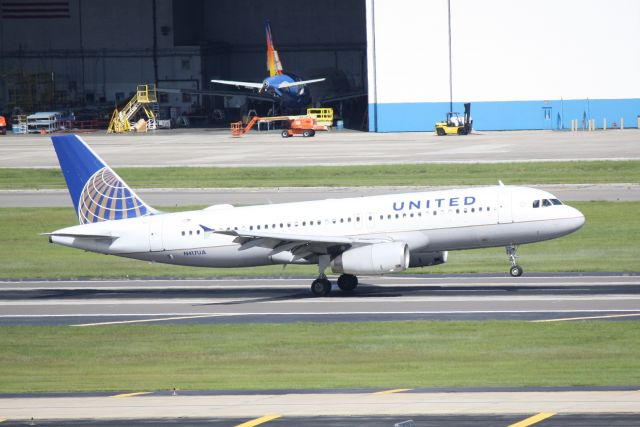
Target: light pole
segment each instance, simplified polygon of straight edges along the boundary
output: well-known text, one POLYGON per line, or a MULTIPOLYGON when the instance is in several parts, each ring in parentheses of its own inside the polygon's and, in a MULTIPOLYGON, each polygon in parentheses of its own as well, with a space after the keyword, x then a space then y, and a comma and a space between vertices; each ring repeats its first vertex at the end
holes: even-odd
POLYGON ((452 56, 451 33, 451 0, 447 0, 448 6, 448 37, 449 59, 449 83, 450 101, 450 105, 449 112, 453 112, 452 101, 452 56))

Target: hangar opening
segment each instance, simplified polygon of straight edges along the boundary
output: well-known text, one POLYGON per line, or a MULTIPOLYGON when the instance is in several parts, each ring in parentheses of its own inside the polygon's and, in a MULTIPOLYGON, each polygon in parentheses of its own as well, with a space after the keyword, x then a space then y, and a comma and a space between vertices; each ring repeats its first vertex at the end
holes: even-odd
POLYGON ((265 23, 270 23, 273 43, 278 53, 284 72, 304 80, 325 78, 324 81, 306 85, 305 90, 310 92, 312 107, 333 107, 336 120, 343 120, 344 127, 367 130, 367 75, 365 2, 360 0, 332 0, 319 3, 294 1, 260 2, 241 0, 232 2, 191 0, 187 1, 173 0, 173 9, 175 30, 174 41, 176 46, 197 46, 200 51, 203 86, 203 94, 199 102, 205 112, 228 121, 237 120, 253 111, 261 116, 301 112, 277 104, 274 100, 262 98, 255 92, 247 97, 247 90, 211 83, 211 79, 260 83, 268 74, 265 23))
POLYGON ((265 115, 275 107, 272 102, 245 96, 249 91, 211 85, 210 79, 261 82, 267 76, 265 22, 270 21, 273 38, 285 71, 304 79, 324 77, 325 81, 308 85, 312 106, 332 107, 336 118, 342 120, 346 128, 367 129, 367 71, 365 4, 364 0, 330 0, 322 2, 301 2, 290 0, 271 2, 250 1, 148 0, 137 2, 113 0, 106 9, 102 2, 75 0, 27 0, 19 3, 0 0, 0 112, 7 115, 45 111, 73 110, 76 116, 108 119, 115 106, 124 106, 140 84, 155 84, 159 90, 157 112, 160 117, 178 121, 185 117, 192 126, 225 126, 254 110, 265 115))

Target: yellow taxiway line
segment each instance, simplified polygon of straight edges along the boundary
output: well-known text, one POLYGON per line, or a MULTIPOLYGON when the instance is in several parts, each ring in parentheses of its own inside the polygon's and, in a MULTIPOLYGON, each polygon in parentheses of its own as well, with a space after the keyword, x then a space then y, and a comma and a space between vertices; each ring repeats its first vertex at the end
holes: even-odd
POLYGON ((235 427, 253 427, 270 421, 281 417, 281 415, 273 414, 271 415, 266 415, 259 418, 254 419, 238 425, 235 427))
POLYGON ((412 390, 413 389, 390 389, 392 390, 387 390, 371 393, 374 395, 384 395, 388 394, 399 393, 412 390))
POLYGON ((131 397, 141 395, 151 394, 153 392, 132 392, 134 393, 129 393, 121 394, 110 396, 111 397, 118 398, 131 397))
POLYGON ((513 424, 512 424, 507 427, 526 427, 534 424, 556 415, 556 413, 546 413, 542 412, 542 413, 537 414, 528 418, 513 424))

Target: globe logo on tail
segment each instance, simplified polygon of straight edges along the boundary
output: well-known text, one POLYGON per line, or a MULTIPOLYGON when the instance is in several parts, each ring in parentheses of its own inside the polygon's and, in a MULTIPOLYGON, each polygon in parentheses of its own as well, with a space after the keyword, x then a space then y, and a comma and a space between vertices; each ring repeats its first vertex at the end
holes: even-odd
POLYGON ((78 211, 79 223, 84 224, 112 220, 116 220, 143 216, 151 214, 147 205, 138 198, 109 167, 104 167, 93 174, 86 183, 80 195, 78 206, 78 211))

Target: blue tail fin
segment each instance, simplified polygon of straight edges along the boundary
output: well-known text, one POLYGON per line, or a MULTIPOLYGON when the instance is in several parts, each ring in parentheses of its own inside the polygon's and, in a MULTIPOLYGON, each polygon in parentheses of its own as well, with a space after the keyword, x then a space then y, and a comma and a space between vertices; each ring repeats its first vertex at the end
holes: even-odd
POLYGON ((74 205, 80 224, 145 216, 157 213, 158 212, 142 201, 112 169, 77 135, 65 135, 63 136, 53 136, 52 141, 74 205))

